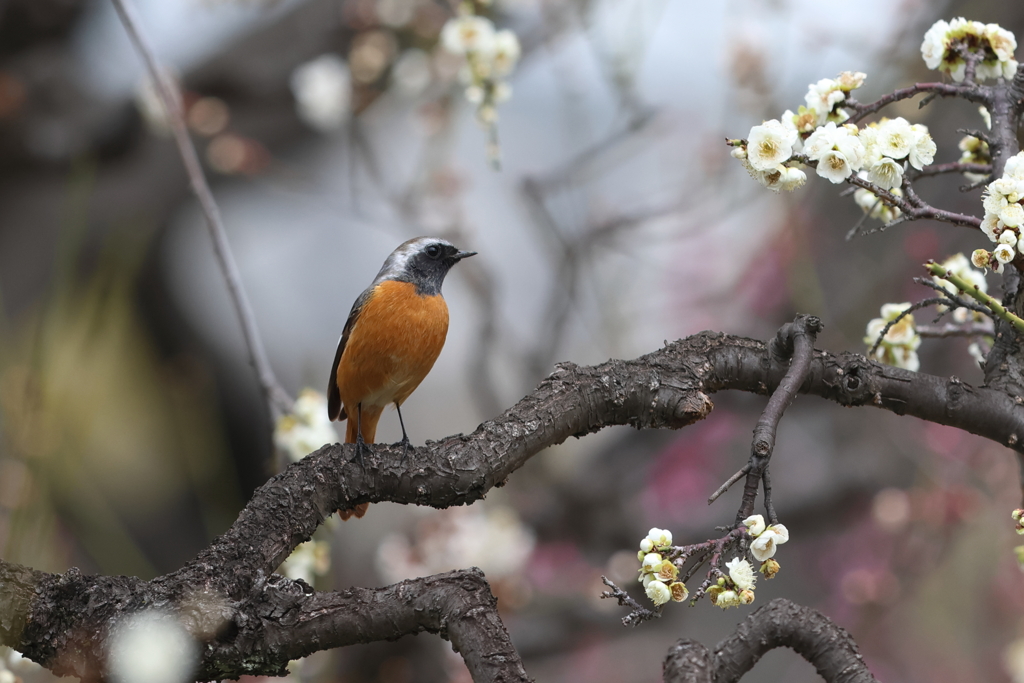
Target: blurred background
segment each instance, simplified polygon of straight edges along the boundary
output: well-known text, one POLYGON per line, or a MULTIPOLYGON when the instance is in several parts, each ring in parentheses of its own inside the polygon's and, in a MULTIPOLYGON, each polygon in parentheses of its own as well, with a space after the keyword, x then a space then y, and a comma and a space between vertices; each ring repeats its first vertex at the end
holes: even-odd
MULTIPOLYGON (((134 0, 158 51, 182 86, 189 125, 211 179, 273 367, 289 392, 325 388, 334 350, 351 305, 395 245, 427 233, 480 253, 454 270, 444 286, 452 323, 444 353, 402 413, 414 444, 473 428, 513 404, 562 360, 585 364, 637 356, 705 328, 766 339, 799 310, 824 319, 820 348, 864 352, 864 327, 884 303, 925 299, 920 262, 988 245, 983 236, 944 224, 914 223, 846 242, 845 234, 863 215, 851 198, 814 175, 798 192, 775 195, 750 180, 722 142, 801 104, 808 84, 849 69, 869 74, 857 97, 866 102, 913 81, 936 79, 919 58, 923 32, 937 19, 965 16, 1024 34, 1024 4, 999 1, 864 0, 845 4, 798 0, 496 0, 484 13, 519 36, 523 53, 499 111, 500 172, 488 164, 488 139, 458 81, 459 61, 438 46, 438 34, 455 9, 444 0, 134 0)), ((155 576, 176 569, 228 527, 252 492, 275 471, 271 428, 210 243, 176 151, 112 5, 102 0, 0 0, 0 550, 4 559, 44 570, 155 576)), ((602 573, 636 591, 637 545, 652 525, 671 529, 678 544, 704 540, 733 518, 738 489, 708 508, 705 498, 744 463, 763 396, 722 394, 710 418, 679 433, 612 429, 547 450, 474 507, 441 512, 380 503, 362 520, 324 526, 284 569, 325 589, 372 585, 473 564, 485 569, 527 671, 541 682, 659 681, 665 650, 680 636, 715 644, 751 611, 669 604, 664 619, 627 631, 618 621, 625 611, 598 598, 602 573)), ((874 672, 886 681, 1024 681, 1024 579, 1013 558, 1010 513, 1020 499, 1013 453, 968 434, 869 409, 847 411, 817 399, 798 399, 781 426, 773 470, 776 505, 794 540, 779 551, 780 577, 759 583, 755 607, 781 595, 822 610, 852 632, 874 672)), ((316 655, 295 665, 291 678, 313 682, 462 682, 469 674, 444 640, 422 636, 316 655)), ((940 100, 919 111, 914 100, 886 112, 928 125, 939 146, 936 163, 957 160, 958 129, 982 127, 974 105, 940 100)), ((926 340, 920 350, 923 371, 982 382, 965 340, 926 340)), ((770 653, 744 681, 818 681, 813 668, 788 650, 770 653)), ((960 177, 919 181, 921 195, 941 207, 980 215, 980 193, 959 193, 960 177)), ((379 441, 400 438, 396 414, 382 418, 379 441)), ((40 682, 47 674, 12 660, 15 675, 40 682)))

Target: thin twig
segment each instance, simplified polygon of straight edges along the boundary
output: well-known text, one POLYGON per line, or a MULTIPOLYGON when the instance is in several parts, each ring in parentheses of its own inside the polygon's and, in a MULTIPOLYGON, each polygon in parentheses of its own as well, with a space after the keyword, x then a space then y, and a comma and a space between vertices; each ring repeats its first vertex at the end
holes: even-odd
POLYGON ((922 169, 911 171, 908 168, 908 174, 915 178, 926 177, 949 173, 960 173, 991 174, 992 170, 991 164, 984 164, 960 162, 950 162, 950 163, 927 165, 922 169))
POLYGON ((918 83, 912 86, 897 90, 871 103, 863 104, 852 99, 842 102, 840 106, 852 112, 847 122, 855 123, 889 105, 899 101, 911 98, 919 94, 930 93, 929 98, 925 98, 925 102, 930 101, 930 97, 938 96, 947 97, 959 97, 966 100, 983 104, 987 104, 993 99, 989 88, 973 84, 968 85, 941 83, 918 83))
POLYGON ((219 210, 204 174, 195 148, 188 133, 186 121, 175 88, 163 74, 151 44, 144 32, 131 0, 111 0, 131 40, 143 61, 157 93, 167 113, 178 149, 181 156, 193 190, 203 211, 216 255, 241 324, 250 362, 254 368, 271 417, 274 422, 284 413, 290 412, 294 401, 278 382, 270 364, 256 325, 254 314, 243 287, 240 273, 233 257, 219 210))
POLYGON ((886 324, 879 333, 874 343, 867 353, 867 358, 873 358, 875 353, 890 329, 896 325, 906 317, 915 311, 932 305, 943 304, 946 302, 946 298, 930 298, 915 303, 899 313, 896 317, 886 323, 886 324))
POLYGON ((995 333, 992 323, 980 323, 970 322, 965 324, 946 323, 942 325, 919 325, 915 327, 920 337, 937 338, 984 336, 993 336, 995 333))
POLYGON ((748 464, 735 473, 714 492, 708 499, 708 504, 710 505, 740 479, 750 471, 750 464, 748 464))

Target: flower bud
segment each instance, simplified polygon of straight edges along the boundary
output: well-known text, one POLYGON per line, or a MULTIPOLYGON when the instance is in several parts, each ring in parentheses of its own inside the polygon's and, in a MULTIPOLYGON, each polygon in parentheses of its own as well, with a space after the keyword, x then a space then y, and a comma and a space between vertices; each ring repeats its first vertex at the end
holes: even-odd
POLYGON ((754 590, 747 589, 740 592, 739 596, 739 600, 741 604, 745 605, 749 605, 754 601, 755 597, 754 590))

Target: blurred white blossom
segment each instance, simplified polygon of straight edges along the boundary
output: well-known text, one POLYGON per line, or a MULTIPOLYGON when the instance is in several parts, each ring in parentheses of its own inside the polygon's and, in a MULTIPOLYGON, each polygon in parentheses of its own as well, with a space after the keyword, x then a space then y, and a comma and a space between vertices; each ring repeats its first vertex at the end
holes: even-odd
POLYGON ((277 447, 288 454, 293 461, 297 461, 326 444, 337 442, 337 434, 328 416, 326 399, 323 394, 315 390, 307 388, 301 392, 293 407, 293 412, 279 418, 274 431, 274 442, 277 447))
POLYGON ((489 507, 479 504, 466 508, 453 508, 433 513, 421 520, 411 542, 407 536, 400 534, 389 534, 378 546, 376 557, 376 568, 384 580, 392 582, 473 566, 479 567, 491 579, 514 576, 522 570, 533 550, 535 539, 531 530, 522 523, 514 511, 507 507, 489 507))
POLYGON ((115 629, 111 637, 108 658, 108 667, 112 679, 118 683, 183 683, 192 679, 193 670, 199 654, 197 645, 174 616, 157 610, 149 610, 126 617, 115 629))
POLYGON ((295 68, 290 79, 290 85, 295 98, 298 116, 309 126, 320 132, 327 132, 340 128, 348 119, 351 109, 351 73, 345 60, 336 54, 328 53, 295 68))
MULTIPOLYGON (((921 339, 917 332, 913 315, 909 313, 891 327, 882 339, 872 358, 878 361, 913 371, 919 370, 919 361, 916 351, 920 344, 921 339)), ((882 306, 881 317, 873 319, 868 323, 864 343, 870 347, 875 344, 885 326, 910 307, 910 302, 898 304, 886 304, 882 306)), ((770 555, 758 559, 767 559, 770 555)))
POLYGON ((301 579, 308 584, 313 585, 316 577, 325 575, 330 569, 330 544, 326 541, 308 541, 297 546, 290 556, 283 562, 280 568, 280 573, 289 578, 295 580, 301 579))

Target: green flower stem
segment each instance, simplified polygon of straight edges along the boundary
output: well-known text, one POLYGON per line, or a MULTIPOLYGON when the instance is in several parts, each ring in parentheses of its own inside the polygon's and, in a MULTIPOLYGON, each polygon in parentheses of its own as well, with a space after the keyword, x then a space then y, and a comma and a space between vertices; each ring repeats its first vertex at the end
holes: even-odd
POLYGON ((946 269, 933 261, 929 261, 925 266, 933 275, 951 282, 960 291, 970 296, 989 309, 997 316, 1010 323, 1020 332, 1024 333, 1024 320, 1010 312, 995 299, 946 269))

